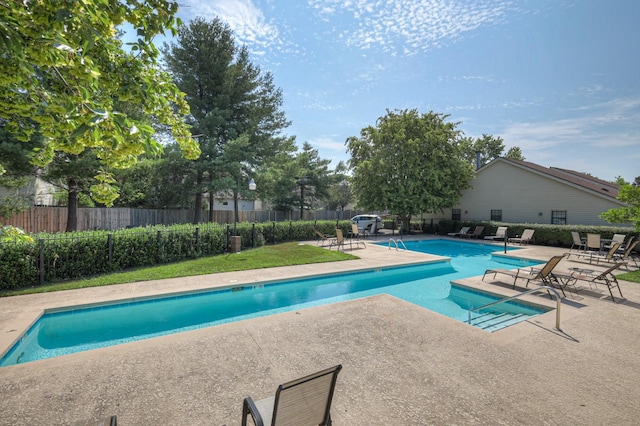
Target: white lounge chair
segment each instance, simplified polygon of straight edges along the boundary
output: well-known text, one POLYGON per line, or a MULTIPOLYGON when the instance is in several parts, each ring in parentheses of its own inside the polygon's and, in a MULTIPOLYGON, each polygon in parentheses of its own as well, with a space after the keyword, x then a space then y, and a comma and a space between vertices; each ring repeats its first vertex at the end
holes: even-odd
POLYGON ((485 236, 484 239, 491 240, 503 240, 507 231, 507 227, 498 227, 495 235, 485 236))
POLYGON ((535 230, 531 229, 525 229, 520 237, 509 238, 507 242, 520 244, 525 245, 529 243, 533 237, 535 230))
POLYGON ((459 232, 449 233, 446 235, 455 237, 460 236, 466 234, 467 234, 470 229, 470 227, 462 227, 459 232))

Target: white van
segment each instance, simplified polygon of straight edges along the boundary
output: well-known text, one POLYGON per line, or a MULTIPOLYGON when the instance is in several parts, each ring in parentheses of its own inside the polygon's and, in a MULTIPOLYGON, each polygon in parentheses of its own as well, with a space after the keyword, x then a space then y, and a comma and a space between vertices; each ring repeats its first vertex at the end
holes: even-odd
POLYGON ((379 229, 383 228, 383 223, 381 217, 376 215, 357 215, 350 219, 353 223, 357 224, 358 229, 363 232, 371 233, 375 233, 379 229))

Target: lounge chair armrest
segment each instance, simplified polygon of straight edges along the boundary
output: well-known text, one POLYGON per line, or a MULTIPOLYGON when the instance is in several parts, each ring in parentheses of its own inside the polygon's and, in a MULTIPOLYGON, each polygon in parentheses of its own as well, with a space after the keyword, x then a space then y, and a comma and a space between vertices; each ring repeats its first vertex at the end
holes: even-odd
POLYGON ((263 419, 254 402, 250 396, 244 399, 243 403, 242 426, 247 426, 247 415, 251 413, 255 426, 264 426, 263 419))

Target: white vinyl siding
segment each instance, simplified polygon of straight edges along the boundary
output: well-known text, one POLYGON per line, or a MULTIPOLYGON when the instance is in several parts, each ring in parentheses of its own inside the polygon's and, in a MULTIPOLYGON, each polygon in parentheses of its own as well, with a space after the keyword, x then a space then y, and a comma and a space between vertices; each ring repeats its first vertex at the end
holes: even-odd
POLYGON ((551 224, 551 211, 567 211, 567 224, 600 225, 611 225, 597 217, 603 212, 612 208, 618 208, 622 205, 614 199, 610 199, 545 175, 513 165, 509 162, 497 160, 480 170, 472 184, 473 188, 464 191, 458 208, 464 212, 462 220, 490 221, 491 210, 502 210, 502 221, 507 222, 551 224))

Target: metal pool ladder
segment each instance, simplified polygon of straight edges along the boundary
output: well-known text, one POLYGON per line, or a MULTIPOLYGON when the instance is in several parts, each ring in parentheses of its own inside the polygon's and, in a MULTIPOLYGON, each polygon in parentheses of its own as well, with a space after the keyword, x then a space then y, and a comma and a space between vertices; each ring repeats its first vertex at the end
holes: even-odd
POLYGON ((516 299, 522 296, 544 289, 548 291, 550 290, 554 293, 556 301, 556 330, 562 331, 560 327, 561 299, 558 292, 555 288, 548 286, 539 286, 539 287, 531 289, 513 296, 506 297, 497 301, 486 304, 477 308, 469 309, 468 314, 468 323, 472 326, 472 320, 471 316, 472 312, 481 310, 482 309, 493 306, 516 299))
POLYGON ((390 251, 393 243, 397 252, 399 249, 399 245, 403 245, 402 246, 406 252, 407 249, 404 243, 401 239, 396 240, 392 238, 389 239, 389 243, 388 247, 390 251))

